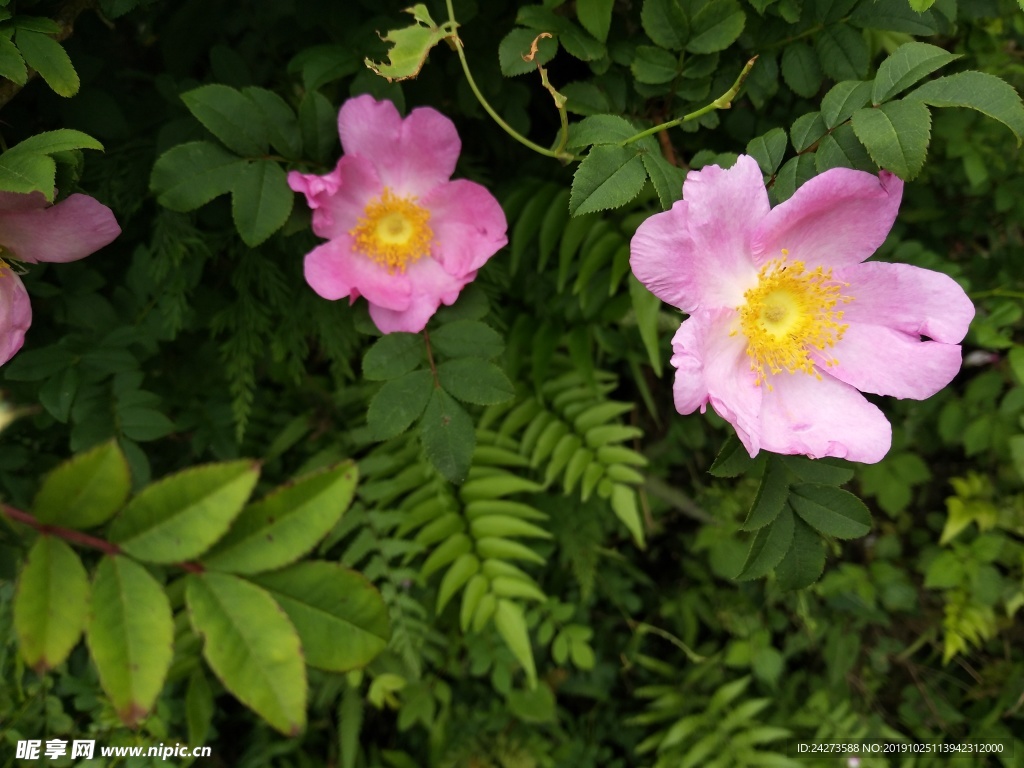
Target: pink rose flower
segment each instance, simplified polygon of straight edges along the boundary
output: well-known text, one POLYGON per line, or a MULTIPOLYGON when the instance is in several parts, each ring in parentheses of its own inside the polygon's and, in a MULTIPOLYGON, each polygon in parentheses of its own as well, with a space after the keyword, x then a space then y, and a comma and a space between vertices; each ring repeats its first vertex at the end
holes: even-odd
POLYGON ((50 205, 40 192, 27 194, 0 191, 0 365, 6 363, 22 346, 25 334, 31 323, 31 309, 27 292, 17 273, 10 268, 10 261, 31 263, 46 262, 64 263, 84 258, 113 241, 122 232, 111 210, 86 194, 74 194, 55 205, 50 205))
POLYGON ((893 225, 901 199, 903 182, 885 170, 877 176, 848 169, 832 169, 808 181, 787 201, 771 210, 758 163, 743 155, 729 171, 713 166, 689 174, 683 187, 684 198, 668 211, 652 216, 639 227, 631 243, 631 266, 636 277, 661 299, 690 314, 673 337, 676 409, 683 415, 710 406, 733 425, 751 457, 762 449, 783 454, 804 454, 814 458, 830 456, 868 463, 879 462, 891 446, 891 427, 883 415, 861 392, 915 399, 926 399, 949 383, 961 367, 960 343, 974 314, 974 307, 958 284, 946 275, 904 264, 863 263, 881 245, 893 225))
POLYGON ((432 108, 417 108, 403 120, 391 101, 378 101, 366 94, 346 101, 339 112, 338 125, 344 154, 333 172, 323 176, 291 172, 287 178, 292 189, 304 193, 313 212, 312 227, 315 234, 328 240, 305 256, 305 278, 316 293, 329 300, 367 298, 371 316, 381 332, 420 332, 441 304, 452 305, 462 288, 474 279, 479 268, 506 243, 506 218, 498 202, 483 186, 467 180, 450 180, 462 146, 453 122, 432 108))

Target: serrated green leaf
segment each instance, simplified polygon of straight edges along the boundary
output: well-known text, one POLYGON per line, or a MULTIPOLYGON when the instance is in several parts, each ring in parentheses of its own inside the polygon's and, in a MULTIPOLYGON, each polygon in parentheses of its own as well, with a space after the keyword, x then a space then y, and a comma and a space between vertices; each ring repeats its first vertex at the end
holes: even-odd
POLYGON ((658 320, 661 304, 660 299, 649 291, 631 274, 627 279, 631 302, 637 322, 637 327, 652 367, 656 375, 660 377, 662 370, 662 353, 659 345, 658 320))
POLYGON ((554 57, 558 50, 558 41, 552 37, 538 37, 541 33, 533 29, 515 28, 503 38, 498 48, 499 63, 502 74, 506 77, 512 77, 537 71, 537 64, 545 65, 554 57), (536 39, 537 49, 533 59, 528 61, 523 57, 529 55, 536 39))
POLYGON ((374 381, 381 381, 397 378, 415 369, 425 361, 425 349, 423 337, 418 334, 395 332, 383 336, 374 343, 364 356, 362 364, 364 378, 374 381))
POLYGON ((788 144, 788 138, 785 131, 781 128, 775 128, 760 136, 753 139, 746 145, 746 152, 756 160, 764 176, 769 177, 774 175, 783 161, 788 144))
POLYGON ((877 174, 878 168, 871 158, 866 149, 856 136, 852 127, 848 124, 840 126, 822 138, 814 155, 815 167, 819 173, 834 167, 846 167, 877 174))
POLYGON ((357 481, 357 472, 352 462, 346 462, 332 468, 309 475, 276 489, 259 501, 246 506, 234 522, 226 535, 202 561, 207 568, 240 574, 261 573, 290 564, 308 552, 333 529, 351 502, 357 481))
POLYGON ((235 225, 244 243, 250 247, 258 246, 283 226, 291 213, 295 197, 288 185, 286 173, 277 162, 270 160, 259 160, 245 163, 238 174, 232 189, 232 214, 235 225))
POLYGON ((298 115, 304 156, 319 162, 327 162, 333 155, 339 139, 336 121, 338 112, 320 91, 308 91, 300 103, 298 115))
POLYGON ((77 554, 63 541, 50 536, 40 536, 29 551, 19 577, 13 603, 13 626, 19 642, 21 654, 28 666, 42 672, 53 668, 64 661, 78 641, 84 628, 89 609, 90 591, 86 572, 77 554))
POLYGON ((152 408, 140 406, 124 406, 119 402, 115 410, 120 431, 128 438, 139 442, 158 439, 176 430, 174 423, 162 413, 152 408))
POLYGON ((390 30, 381 38, 384 42, 392 44, 389 50, 387 63, 376 63, 368 58, 364 60, 365 65, 377 74, 391 82, 409 79, 418 75, 431 49, 448 35, 447 31, 434 22, 424 4, 420 3, 404 10, 414 17, 414 24, 404 28, 390 30))
POLYGON ((430 339, 432 346, 440 353, 450 358, 471 357, 489 359, 500 355, 504 348, 504 340, 500 334, 489 326, 479 321, 464 319, 445 324, 431 334, 430 339))
POLYGON ((363 575, 335 563, 309 560, 281 570, 254 576, 255 583, 268 590, 285 611, 299 634, 306 662, 312 667, 338 672, 364 667, 386 647, 391 633, 387 607, 377 589, 363 575))
POLYGON ((263 122, 271 145, 281 154, 289 158, 301 157, 302 148, 301 133, 297 116, 291 106, 277 93, 259 87, 247 87, 242 89, 242 94, 256 104, 263 117, 263 122))
POLYGON ((79 77, 65 49, 52 37, 45 33, 21 27, 15 34, 15 41, 26 64, 37 71, 50 88, 59 95, 66 98, 73 96, 78 92, 80 85, 79 77))
POLYGON ((814 155, 805 153, 792 158, 781 167, 776 176, 773 192, 778 202, 782 202, 791 197, 795 190, 815 175, 815 166, 814 155))
POLYGON ((644 167, 650 178, 664 210, 668 210, 676 202, 682 199, 682 187, 686 174, 682 169, 672 164, 659 152, 645 152, 642 156, 644 167))
POLYGON ((200 668, 194 671, 190 677, 185 697, 185 710, 188 738, 190 742, 196 744, 205 743, 215 709, 213 693, 204 670, 200 668))
POLYGON ((193 210, 232 190, 247 162, 211 142, 198 141, 175 146, 160 156, 154 164, 150 180, 150 188, 157 196, 157 202, 174 211, 185 212, 193 210))
POLYGON ((641 45, 636 48, 633 59, 630 64, 630 69, 634 77, 638 82, 650 84, 668 83, 679 75, 679 57, 660 47, 641 45))
POLYGON ((432 395, 436 391, 431 372, 426 370, 415 370, 385 383, 371 401, 367 411, 367 422, 375 438, 381 440, 389 439, 407 430, 424 411, 432 395))
POLYGON ((922 13, 915 11, 906 0, 875 0, 872 2, 859 4, 849 16, 850 24, 871 29, 903 32, 919 36, 926 36, 934 34, 939 30, 933 11, 929 10, 922 13))
POLYGON ((1013 132, 1019 146, 1024 138, 1024 107, 1015 89, 999 77, 983 72, 967 71, 939 78, 923 85, 909 94, 904 101, 916 100, 937 107, 963 107, 973 109, 1003 123, 1013 132))
POLYGON ((871 93, 871 83, 858 80, 849 80, 838 83, 830 89, 822 99, 820 114, 826 128, 832 129, 849 119, 852 114, 867 104, 871 93))
POLYGON ((442 388, 456 398, 465 402, 481 405, 494 405, 511 400, 515 395, 515 387, 502 370, 492 363, 476 357, 466 357, 447 361, 437 366, 437 373, 442 388))
POLYGON ((205 573, 187 576, 186 601, 194 629, 203 639, 203 655, 213 671, 232 694, 283 734, 294 737, 305 728, 307 691, 305 667, 298 632, 281 608, 267 592, 251 583, 227 574, 205 573))
POLYGON ((53 202, 55 185, 56 169, 55 161, 47 155, 5 152, 0 157, 0 191, 5 191, 22 193, 41 192, 49 202, 53 202))
MULTIPOLYGON (((790 129, 790 137, 795 150, 802 153, 828 132, 820 112, 814 112, 803 115, 795 120, 790 129)), ((792 158, 789 162, 793 162, 792 158)))
POLYGON ((700 4, 700 9, 692 18, 690 28, 690 37, 686 45, 686 50, 692 53, 707 54, 723 50, 729 47, 741 34, 745 25, 746 16, 736 0, 711 0, 700 4))
POLYGON ((866 506, 855 495, 833 486, 807 483, 794 486, 789 501, 796 513, 810 525, 823 534, 843 539, 858 538, 867 534, 871 528, 871 516, 866 506))
POLYGON ((570 213, 574 216, 623 206, 638 195, 648 177, 640 154, 633 148, 610 145, 594 146, 580 164, 574 175, 570 200, 570 213))
POLYGON ((844 23, 831 24, 823 30, 813 39, 821 68, 826 75, 836 81, 866 77, 870 60, 870 53, 862 32, 854 29, 844 23))
POLYGON ((8 150, 8 152, 17 153, 51 155, 56 153, 79 149, 86 149, 103 150, 103 144, 87 134, 80 131, 69 129, 57 129, 59 130, 46 131, 29 137, 8 150))
POLYGON ((959 58, 960 55, 950 53, 936 46, 916 41, 911 41, 900 46, 879 65, 877 73, 871 86, 871 101, 877 105, 889 100, 933 72, 959 58))
POLYGON ((584 29, 600 42, 605 42, 610 28, 614 0, 578 0, 576 7, 577 17, 584 29))
POLYGON ((808 44, 797 42, 787 46, 783 52, 781 64, 781 70, 783 78, 787 85, 798 95, 809 98, 817 93, 822 83, 822 73, 817 54, 808 44))
POLYGON ((689 22, 685 14, 679 5, 678 0, 644 0, 641 15, 641 22, 645 32, 651 40, 663 48, 675 50, 683 50, 690 36, 689 22))
POLYGON ((781 458, 787 469, 797 476, 801 480, 808 483, 831 485, 841 485, 850 481, 854 476, 854 470, 844 461, 840 459, 813 459, 803 456, 782 456, 781 458))
POLYGON ((865 108, 853 113, 851 124, 858 139, 863 143, 872 159, 879 166, 894 173, 902 179, 909 180, 915 177, 923 166, 930 138, 930 114, 926 106, 920 101, 903 100, 889 102, 877 108, 865 108))
POLYGON ((567 148, 574 149, 593 145, 616 144, 626 140, 637 134, 639 130, 625 118, 617 115, 600 114, 588 117, 581 121, 570 126, 567 148))
POLYGON ((736 577, 737 580, 751 580, 763 577, 778 565, 788 551, 792 543, 795 517, 789 505, 785 505, 772 524, 762 527, 755 536, 741 571, 736 577))
POLYGON ((780 588, 784 590, 802 589, 817 581, 823 571, 825 560, 825 554, 820 537, 803 520, 796 518, 794 522, 793 538, 789 549, 775 570, 777 582, 780 588))
POLYGON ((76 529, 90 528, 101 524, 111 518, 125 503, 131 490, 131 480, 127 460, 115 441, 108 441, 59 465, 45 477, 33 502, 33 513, 40 522, 76 529))
POLYGON ((163 588, 142 566, 125 557, 104 557, 97 569, 92 588, 92 609, 86 629, 86 640, 103 688, 121 719, 127 726, 134 727, 148 714, 163 686, 173 655, 174 627, 170 604, 163 588))
POLYGON ((114 521, 110 529, 109 538, 120 545, 125 552, 141 560, 156 563, 169 563, 186 561, 201 555, 225 533, 233 519, 238 515, 252 491, 259 476, 259 466, 248 459, 190 468, 167 477, 147 487, 134 497, 114 521))
POLYGON ((9 37, 0 36, 0 77, 4 77, 19 85, 25 85, 27 81, 27 68, 21 54, 9 37))
POLYGON ((781 512, 789 495, 789 475, 777 456, 770 456, 767 461, 756 496, 747 517, 742 526, 743 530, 751 531, 758 530, 773 522, 781 512))
POLYGON ((267 154, 269 143, 268 131, 263 113, 256 103, 234 88, 219 84, 208 84, 181 94, 181 99, 192 114, 220 141, 229 149, 242 156, 257 157, 267 154))
POLYGON ((607 55, 605 46, 585 32, 566 17, 556 14, 550 9, 540 5, 528 5, 519 8, 516 19, 519 24, 541 32, 554 33, 567 53, 582 61, 593 61, 607 55))
POLYGON ((513 601, 505 599, 498 599, 494 615, 494 623, 500 635, 526 672, 529 688, 535 688, 537 683, 536 669, 526 622, 521 607, 513 601))
POLYGON ((421 440, 428 459, 443 476, 455 483, 461 483, 466 479, 476 442, 472 419, 460 405, 443 388, 434 390, 420 423, 421 440))
POLYGON ((708 471, 712 476, 726 478, 736 477, 747 472, 755 463, 756 459, 751 457, 737 436, 733 432, 726 440, 708 471))

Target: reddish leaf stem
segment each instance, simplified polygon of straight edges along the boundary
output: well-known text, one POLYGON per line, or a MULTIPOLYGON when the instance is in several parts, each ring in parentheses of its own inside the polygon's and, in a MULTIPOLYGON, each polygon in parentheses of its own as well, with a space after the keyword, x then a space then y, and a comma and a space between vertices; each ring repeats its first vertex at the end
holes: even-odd
POLYGON ((118 545, 76 530, 42 523, 30 514, 6 505, 0 505, 0 511, 11 520, 30 526, 43 534, 54 535, 67 541, 96 549, 112 556, 121 554, 122 551, 118 545))

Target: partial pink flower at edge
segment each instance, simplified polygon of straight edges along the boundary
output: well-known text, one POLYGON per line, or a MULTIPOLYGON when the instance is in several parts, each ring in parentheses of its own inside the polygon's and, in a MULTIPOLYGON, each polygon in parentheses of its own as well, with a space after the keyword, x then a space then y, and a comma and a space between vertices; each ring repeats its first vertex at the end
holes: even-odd
POLYGON ((462 146, 453 122, 432 108, 417 108, 403 119, 392 103, 365 95, 348 100, 339 111, 339 132, 344 153, 333 172, 322 176, 291 171, 288 178, 291 189, 304 194, 313 213, 313 233, 328 240, 305 256, 305 278, 317 294, 331 300, 366 297, 372 318, 381 332, 420 332, 442 303, 450 306, 487 260, 507 243, 505 215, 494 196, 482 186, 467 180, 450 180, 462 146))
POLYGON ((121 231, 111 210, 87 195, 74 194, 55 205, 50 205, 41 193, 28 194, 0 192, 0 365, 6 363, 22 346, 26 332, 31 323, 31 308, 28 295, 21 280, 8 264, 18 261, 27 263, 50 262, 65 263, 83 258, 112 242, 121 231))
POLYGON ((790 199, 771 210, 758 164, 743 155, 729 171, 713 166, 687 175, 683 199, 669 211, 652 216, 639 227, 631 243, 631 265, 636 277, 661 299, 690 314, 674 337, 675 405, 681 414, 710 406, 731 424, 752 457, 762 449, 778 453, 838 457, 868 463, 880 461, 891 445, 891 427, 878 408, 866 400, 861 392, 915 399, 927 398, 948 384, 961 367, 960 343, 975 312, 961 286, 944 274, 903 264, 863 263, 881 245, 893 225, 902 195, 902 180, 884 171, 877 176, 848 169, 832 169, 806 182, 790 199))

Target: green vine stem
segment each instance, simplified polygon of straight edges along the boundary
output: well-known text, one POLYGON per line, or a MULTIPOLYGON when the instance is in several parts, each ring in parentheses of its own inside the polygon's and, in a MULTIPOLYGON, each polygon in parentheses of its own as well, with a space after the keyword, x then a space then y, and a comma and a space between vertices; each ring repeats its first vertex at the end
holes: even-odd
POLYGON ((661 132, 700 117, 712 111, 720 109, 729 109, 733 101, 753 67, 758 57, 755 56, 748 61, 731 87, 723 94, 704 107, 673 120, 655 126, 639 133, 621 142, 620 146, 624 146, 644 138, 661 132))

